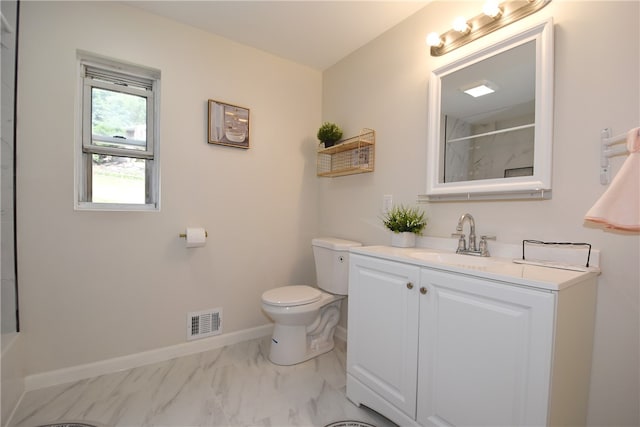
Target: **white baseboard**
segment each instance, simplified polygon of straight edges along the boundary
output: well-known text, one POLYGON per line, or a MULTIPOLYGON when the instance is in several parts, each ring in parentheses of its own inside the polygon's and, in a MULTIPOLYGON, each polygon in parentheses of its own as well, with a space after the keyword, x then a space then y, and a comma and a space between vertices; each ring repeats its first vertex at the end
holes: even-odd
POLYGON ((215 336, 208 338, 189 342, 129 355, 71 367, 27 376, 24 380, 25 392, 41 388, 80 380, 106 374, 168 360, 179 357, 197 353, 249 340, 271 335, 273 331, 273 325, 269 324, 253 328, 215 336))
POLYGON ((18 333, 11 333, 2 335, 3 343, 2 342, 1 362, 1 389, 0 393, 1 401, 1 408, 0 413, 1 425, 8 426, 24 394, 25 385, 25 381, 23 361, 25 357, 22 342, 22 336, 18 333))

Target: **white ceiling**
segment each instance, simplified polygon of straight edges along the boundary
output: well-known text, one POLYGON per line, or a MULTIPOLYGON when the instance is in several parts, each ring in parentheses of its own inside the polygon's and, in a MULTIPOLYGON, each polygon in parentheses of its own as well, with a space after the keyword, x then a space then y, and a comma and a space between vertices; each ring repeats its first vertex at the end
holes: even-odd
POLYGON ((397 1, 314 1, 310 0, 292 1, 190 1, 184 0, 164 1, 124 1, 123 3, 193 26, 235 41, 320 70, 324 70, 394 26, 426 5, 431 0, 397 1))

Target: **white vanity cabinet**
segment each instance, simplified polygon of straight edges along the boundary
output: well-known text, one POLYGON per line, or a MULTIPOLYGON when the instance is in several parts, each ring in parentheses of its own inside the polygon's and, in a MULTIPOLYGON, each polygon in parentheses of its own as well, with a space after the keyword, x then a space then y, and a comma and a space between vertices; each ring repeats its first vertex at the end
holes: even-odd
POLYGON ((561 271, 559 283, 530 282, 535 286, 525 286, 526 277, 532 266, 518 266, 522 273, 511 281, 499 280, 484 271, 427 265, 395 255, 389 259, 366 255, 367 248, 350 255, 347 372, 347 397, 355 403, 368 406, 402 426, 510 425, 585 425, 595 306, 595 274, 561 271))
POLYGON ((532 290, 460 275, 423 269, 420 286, 428 290, 420 299, 418 387, 419 401, 417 419, 420 425, 500 425, 507 426, 528 425, 545 426, 552 355, 555 294, 549 291, 532 290))
MULTIPOLYGON (((348 374, 365 387, 372 390, 383 399, 404 413, 413 416, 416 410, 417 376, 416 367, 418 362, 419 300, 416 294, 420 279, 420 268, 411 265, 350 255, 348 324, 349 322, 347 360, 348 374)), ((349 397, 358 403, 363 401, 349 397)), ((373 409, 377 407, 364 403, 373 409)))

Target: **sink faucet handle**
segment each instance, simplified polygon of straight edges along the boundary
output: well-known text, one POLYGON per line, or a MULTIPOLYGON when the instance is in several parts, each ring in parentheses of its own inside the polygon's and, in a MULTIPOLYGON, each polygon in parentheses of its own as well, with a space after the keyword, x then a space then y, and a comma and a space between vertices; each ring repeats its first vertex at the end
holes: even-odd
POLYGON ((458 247, 456 252, 458 253, 462 251, 466 251, 467 247, 466 248, 465 234, 463 233, 452 233, 451 236, 454 237, 459 237, 458 243, 458 247))
POLYGON ((480 251, 480 255, 488 257, 490 254, 488 250, 487 240, 496 240, 496 236, 490 236, 482 235, 480 241, 478 250, 480 251))

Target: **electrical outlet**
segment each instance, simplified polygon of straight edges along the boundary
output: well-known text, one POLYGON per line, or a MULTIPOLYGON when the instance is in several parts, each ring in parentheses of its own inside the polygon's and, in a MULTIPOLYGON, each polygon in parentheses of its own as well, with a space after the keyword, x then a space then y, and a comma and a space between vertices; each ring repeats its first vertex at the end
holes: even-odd
POLYGON ((388 213, 392 208, 393 204, 393 196, 391 195, 384 195, 383 198, 383 206, 382 210, 384 214, 388 213))

